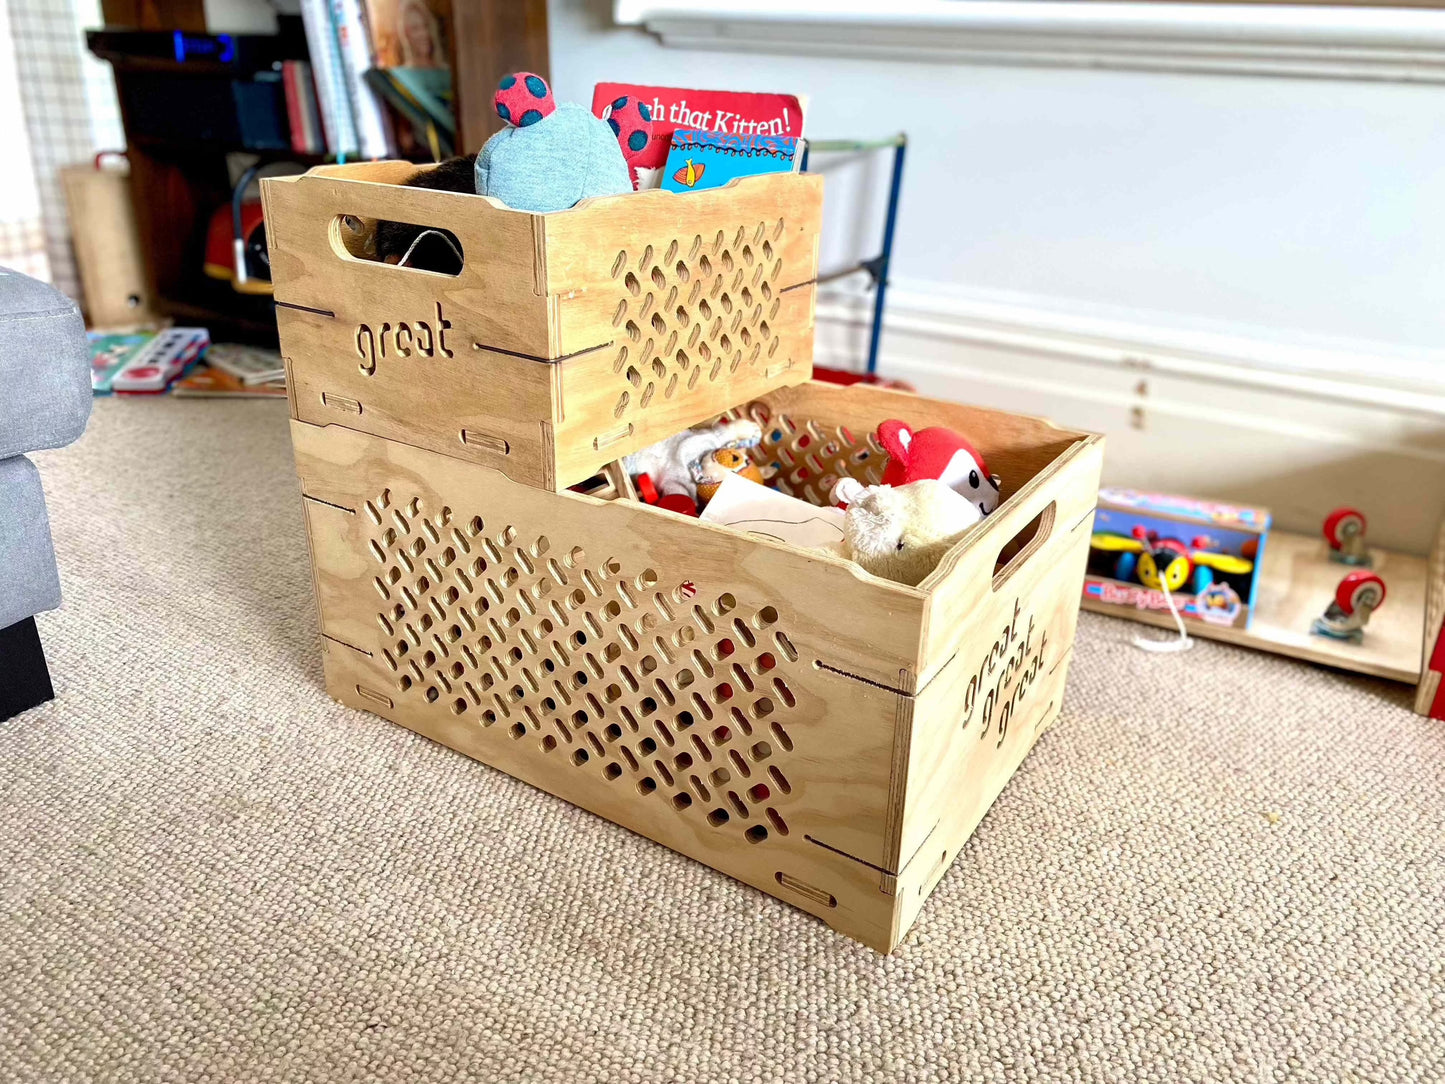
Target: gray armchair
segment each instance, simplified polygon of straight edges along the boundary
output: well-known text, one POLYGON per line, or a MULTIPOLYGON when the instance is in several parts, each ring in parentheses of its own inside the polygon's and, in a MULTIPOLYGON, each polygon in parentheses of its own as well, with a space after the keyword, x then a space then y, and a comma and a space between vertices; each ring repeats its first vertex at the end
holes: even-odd
POLYGON ((24 453, 67 445, 83 433, 92 407, 87 341, 83 320, 76 303, 49 286, 11 270, 0 267, 0 721, 52 698, 53 692, 33 615, 60 606, 60 586, 39 472, 24 453))

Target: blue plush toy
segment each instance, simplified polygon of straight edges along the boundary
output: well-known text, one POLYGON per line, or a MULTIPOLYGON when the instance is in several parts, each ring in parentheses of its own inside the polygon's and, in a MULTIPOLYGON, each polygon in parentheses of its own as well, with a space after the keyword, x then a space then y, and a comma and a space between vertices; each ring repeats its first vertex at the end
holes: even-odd
POLYGON ((582 106, 570 103, 556 104, 544 79, 534 74, 522 72, 504 77, 494 98, 495 111, 509 126, 490 137, 475 159, 475 185, 478 194, 495 197, 511 208, 533 212, 547 212, 568 209, 582 199, 631 192, 633 187, 615 129, 582 106))

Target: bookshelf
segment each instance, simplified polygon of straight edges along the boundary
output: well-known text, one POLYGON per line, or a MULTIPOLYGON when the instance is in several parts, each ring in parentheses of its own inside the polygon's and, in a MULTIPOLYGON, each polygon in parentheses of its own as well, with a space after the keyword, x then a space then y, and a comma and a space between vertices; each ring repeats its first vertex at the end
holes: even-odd
MULTIPOLYGON (((180 324, 207 326, 214 340, 276 345, 275 311, 270 296, 238 293, 226 282, 209 278, 202 272, 207 226, 215 209, 229 203, 233 189, 230 156, 244 154, 266 162, 287 162, 309 167, 326 161, 326 156, 247 148, 236 138, 194 139, 156 133, 147 116, 146 82, 168 74, 178 87, 195 86, 197 94, 179 93, 177 108, 205 109, 203 87, 245 72, 243 67, 155 56, 136 56, 117 51, 107 32, 121 29, 205 33, 204 0, 102 0, 105 29, 88 35, 90 50, 113 65, 130 163, 132 196, 146 263, 148 284, 157 309, 180 324)), ((546 0, 526 0, 505 4, 489 0, 452 0, 452 63, 460 148, 476 149, 500 124, 490 106, 497 79, 507 71, 526 70, 549 76, 546 0)), ((308 58, 300 19, 282 17, 276 42, 255 52, 256 71, 275 60, 308 58)))

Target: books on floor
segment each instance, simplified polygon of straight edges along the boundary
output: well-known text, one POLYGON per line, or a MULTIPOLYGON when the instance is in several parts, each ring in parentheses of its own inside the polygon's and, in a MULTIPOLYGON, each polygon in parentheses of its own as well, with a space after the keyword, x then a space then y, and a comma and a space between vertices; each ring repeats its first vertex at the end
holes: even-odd
POLYGON ((165 330, 118 333, 100 331, 88 333, 92 362, 92 384, 95 394, 172 394, 185 397, 285 398, 286 392, 285 367, 278 350, 233 343, 209 344, 209 334, 202 328, 170 328, 165 330))
POLYGON ((171 327, 159 332, 129 358, 124 366, 111 380, 111 389, 117 393, 140 394, 156 394, 165 392, 170 383, 200 357, 209 344, 209 333, 205 328, 183 327, 171 327))
POLYGON ((261 385, 285 378, 285 367, 279 351, 264 348, 232 343, 219 343, 211 346, 205 356, 205 363, 212 368, 224 371, 246 385, 261 385))
POLYGON ((202 361, 190 372, 177 379, 171 386, 171 393, 177 397, 222 398, 284 399, 287 394, 284 378, 258 383, 247 383, 231 373, 202 361))
POLYGON ((113 380, 121 372, 136 353, 156 336, 154 331, 144 331, 129 333, 112 333, 92 331, 87 334, 90 349, 92 389, 95 395, 111 394, 113 380))

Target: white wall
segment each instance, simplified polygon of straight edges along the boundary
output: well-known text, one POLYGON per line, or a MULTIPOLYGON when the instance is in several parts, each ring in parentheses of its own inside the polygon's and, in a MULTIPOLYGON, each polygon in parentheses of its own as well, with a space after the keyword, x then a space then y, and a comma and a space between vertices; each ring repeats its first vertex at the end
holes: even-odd
MULTIPOLYGON (((1113 481, 1274 502, 1286 524, 1304 528, 1338 499, 1325 480, 1341 475, 1375 515, 1380 540, 1424 550, 1445 507, 1445 398, 1400 412, 1415 386, 1445 391, 1445 85, 934 63, 668 49, 641 29, 615 27, 608 0, 551 0, 552 75, 559 98, 586 102, 599 79, 809 93, 808 133, 819 138, 871 138, 904 129, 910 137, 882 369, 914 380, 922 390, 1118 429, 1106 470, 1113 481), (1292 370, 1323 374, 1331 381, 1308 397, 1254 387, 1255 373, 1292 370), (1273 434, 1282 418, 1307 431, 1297 448, 1273 434), (1357 384, 1386 405, 1351 411, 1357 384), (1349 472, 1357 452, 1368 452, 1368 484, 1349 472), (1173 374, 1139 391, 1157 365, 1173 374), (1006 344, 979 341, 1002 328, 1006 344)), ((879 235, 886 160, 829 165, 824 269, 872 253, 879 235)), ((848 304, 821 304, 819 352, 832 363, 856 358, 864 339, 848 304)))

